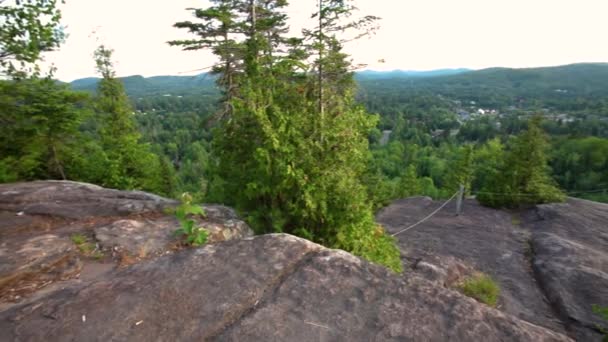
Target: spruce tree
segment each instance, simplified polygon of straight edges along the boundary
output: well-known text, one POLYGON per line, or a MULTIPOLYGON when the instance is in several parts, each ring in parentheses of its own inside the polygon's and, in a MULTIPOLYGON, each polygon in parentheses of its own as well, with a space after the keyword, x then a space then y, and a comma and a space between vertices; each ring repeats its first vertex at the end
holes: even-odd
POLYGON ((130 103, 121 81, 115 77, 112 60, 112 51, 102 45, 95 52, 95 60, 98 72, 104 77, 99 82, 95 104, 95 108, 99 125, 99 135, 102 147, 107 157, 106 174, 103 185, 120 189, 141 189, 151 191, 162 192, 160 168, 160 161, 150 150, 149 146, 140 142, 141 136, 137 129, 130 103))
POLYGON ((453 193, 459 189, 460 185, 463 185, 467 194, 470 194, 473 180, 474 172, 473 162, 474 154, 473 145, 468 144, 458 148, 456 156, 452 159, 448 165, 448 173, 445 186, 449 192, 453 193))
MULTIPOLYGON (((369 158, 367 138, 378 118, 370 115, 354 101, 355 86, 350 66, 334 31, 323 31, 320 42, 326 51, 319 60, 310 64, 306 59, 311 53, 302 45, 303 39, 287 39, 271 27, 280 27, 287 17, 278 10, 286 5, 286 1, 259 1, 249 0, 244 7, 247 11, 242 27, 244 36, 243 77, 239 79, 238 94, 228 102, 232 111, 229 119, 224 121, 214 135, 213 151, 219 162, 217 169, 224 185, 225 203, 235 205, 247 218, 258 233, 283 232, 295 234, 335 248, 341 248, 385 265, 397 271, 401 271, 399 252, 394 243, 374 221, 371 205, 362 182, 369 158), (273 17, 274 25, 267 25, 264 20, 273 17), (321 89, 325 97, 318 97, 321 89), (328 71, 322 74, 318 67, 328 71)), ((348 10, 340 11, 336 8, 332 16, 346 16, 348 10)), ((327 8, 321 7, 319 13, 329 13, 327 8)))
POLYGON ((399 196, 403 198, 422 194, 421 193, 422 189, 420 182, 418 178, 416 169, 415 165, 409 165, 401 176, 399 184, 399 196))
POLYGON ((67 170, 73 159, 77 157, 81 136, 79 129, 85 114, 82 108, 86 102, 87 94, 71 91, 66 85, 60 85, 50 79, 25 79, 12 81, 0 81, 0 157, 0 163, 5 171, 0 173, 0 177, 9 180, 64 179, 73 179, 72 173, 67 170))
POLYGON ((546 152, 548 145, 548 140, 541 126, 542 116, 533 116, 528 123, 528 129, 522 132, 510 142, 508 150, 500 167, 500 171, 488 179, 477 198, 482 204, 495 207, 517 207, 542 203, 559 202, 565 200, 565 195, 557 186, 555 181, 551 178, 548 167, 548 158, 546 152))
POLYGON ((236 37, 243 32, 242 1, 232 0, 211 0, 212 6, 205 9, 189 8, 198 22, 184 21, 176 23, 173 27, 184 29, 197 36, 197 39, 179 40, 170 41, 169 44, 173 46, 180 46, 186 51, 209 49, 218 57, 218 62, 210 67, 212 73, 218 75, 217 83, 223 91, 224 95, 222 100, 225 106, 221 116, 228 115, 231 111, 228 103, 238 92, 239 77, 242 73, 242 63, 244 52, 244 46, 236 37))

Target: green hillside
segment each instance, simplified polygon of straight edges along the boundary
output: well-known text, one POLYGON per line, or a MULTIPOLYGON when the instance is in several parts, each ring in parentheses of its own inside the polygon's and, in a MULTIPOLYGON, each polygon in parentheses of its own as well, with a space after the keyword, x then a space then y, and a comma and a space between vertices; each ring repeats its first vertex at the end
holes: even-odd
POLYGON ((477 105, 499 109, 514 106, 521 106, 527 108, 539 108, 548 107, 553 109, 574 111, 589 110, 597 113, 606 102, 608 97, 608 64, 603 63, 595 64, 577 64, 554 67, 519 69, 495 68, 466 72, 460 74, 419 79, 399 77, 380 80, 360 80, 363 96, 382 102, 402 102, 413 96, 426 93, 431 94, 438 94, 452 99, 464 101, 475 101, 477 105))
MULTIPOLYGON (((546 107, 559 110, 578 111, 585 110, 595 114, 603 114, 602 110, 608 100, 608 63, 589 63, 553 67, 518 69, 502 68, 493 68, 475 71, 469 71, 465 69, 449 69, 425 72, 392 71, 388 72, 363 71, 355 74, 360 87, 360 100, 375 109, 374 103, 402 103, 422 94, 429 95, 440 95, 455 100, 474 102, 479 106, 503 109, 512 106, 535 109, 546 107)), ((134 99, 145 97, 205 95, 218 95, 214 77, 207 73, 194 76, 158 76, 146 78, 139 76, 130 76, 122 78, 128 95, 134 99)), ((99 78, 83 78, 70 83, 73 89, 94 92, 99 78)))

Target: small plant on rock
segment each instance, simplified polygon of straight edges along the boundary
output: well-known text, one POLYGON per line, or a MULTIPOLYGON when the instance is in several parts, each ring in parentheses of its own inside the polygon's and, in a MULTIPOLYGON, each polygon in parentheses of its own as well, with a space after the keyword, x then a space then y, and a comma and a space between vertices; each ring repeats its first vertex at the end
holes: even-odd
POLYGON ((86 256, 95 258, 97 260, 101 260, 104 256, 103 252, 97 248, 95 244, 89 240, 87 236, 80 233, 75 233, 70 236, 71 241, 73 242, 81 253, 86 256))
POLYGON ((498 285, 490 276, 483 274, 479 274, 467 279, 460 285, 460 289, 464 294, 490 306, 495 307, 500 293, 500 289, 498 285))
MULTIPOLYGON (((593 312, 604 319, 604 320, 608 321, 608 307, 602 307, 597 305, 593 305, 593 312)), ((608 328, 598 327, 600 330, 604 335, 602 342, 608 342, 608 328)))
POLYGON ((78 233, 72 234, 70 238, 75 245, 79 246, 85 243, 87 240, 86 236, 83 235, 78 233))
POLYGON ((181 204, 175 208, 174 215, 178 220, 181 227, 175 231, 176 235, 184 237, 187 245, 198 246, 205 244, 207 241, 208 235, 208 231, 201 227, 195 227, 196 221, 190 218, 193 215, 197 215, 204 216, 205 214, 203 208, 197 205, 192 205, 192 196, 185 192, 181 197, 181 204))

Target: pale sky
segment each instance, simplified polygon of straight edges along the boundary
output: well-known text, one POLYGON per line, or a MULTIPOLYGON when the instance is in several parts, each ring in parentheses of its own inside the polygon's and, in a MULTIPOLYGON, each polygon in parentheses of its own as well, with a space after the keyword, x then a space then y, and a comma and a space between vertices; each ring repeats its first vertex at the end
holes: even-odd
MULTIPOLYGON (((608 0, 355 0, 361 14, 371 14, 381 17, 381 28, 374 37, 362 39, 347 46, 355 62, 367 64, 367 70, 427 70, 445 68, 528 67, 558 65, 582 62, 608 62, 608 0)), ((202 72, 197 70, 213 64, 213 56, 207 51, 185 52, 165 44, 169 40, 189 37, 186 32, 172 27, 173 22, 192 19, 187 7, 206 7, 209 3, 204 0, 66 0, 63 8, 63 24, 69 37, 59 51, 48 54, 46 60, 55 64, 58 69, 56 76, 65 81, 95 75, 92 53, 101 41, 115 50, 116 69, 119 76, 136 75, 189 75, 202 72)), ((291 0, 289 11, 292 30, 297 31, 306 24, 317 0, 291 0)))

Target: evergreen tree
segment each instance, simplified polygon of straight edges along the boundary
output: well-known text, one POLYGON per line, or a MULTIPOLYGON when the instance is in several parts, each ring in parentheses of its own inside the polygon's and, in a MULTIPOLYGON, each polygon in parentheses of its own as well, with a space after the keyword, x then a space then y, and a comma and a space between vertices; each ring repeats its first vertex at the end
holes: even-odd
POLYGON ((468 144, 458 148, 456 157, 452 159, 448 165, 448 173, 446 183, 445 185, 448 191, 453 192, 459 190, 460 185, 463 185, 467 194, 470 194, 474 174, 473 161, 474 154, 473 145, 468 144))
POLYGON ((66 179, 71 178, 66 169, 67 165, 77 156, 81 136, 79 132, 79 127, 85 114, 82 108, 87 98, 87 94, 71 91, 67 86, 58 84, 50 79, 25 79, 13 81, 0 81, 0 152, 1 160, 0 176, 4 181, 17 180, 52 179, 66 179))
MULTIPOLYGON (((286 5, 285 1, 260 1, 248 0, 245 7, 247 20, 243 24, 245 53, 243 57, 243 76, 240 80, 238 97, 234 97, 228 102, 232 111, 229 119, 222 123, 214 138, 214 152, 219 161, 218 170, 223 181, 226 202, 234 205, 247 215, 249 221, 257 232, 287 232, 308 238, 334 248, 341 248, 385 265, 397 271, 401 270, 399 252, 394 243, 374 222, 371 205, 362 182, 369 157, 367 136, 378 120, 354 102, 354 80, 344 53, 333 31, 322 31, 322 42, 327 50, 319 61, 310 66, 305 59, 308 55, 300 39, 281 39, 281 32, 269 31, 287 18, 276 10, 286 5), (289 49, 288 53, 280 53, 278 47, 284 40, 289 49), (318 83, 320 71, 315 71, 321 63, 327 72, 318 83), (273 25, 263 23, 269 16, 276 19, 273 25), (322 87, 326 97, 317 97, 322 87)), ((351 7, 335 8, 331 12, 334 17, 347 16, 351 7)), ((320 7, 321 16, 330 13, 325 7, 320 7)))
POLYGON ((495 207, 516 207, 520 206, 563 201, 566 195, 556 186, 556 182, 552 179, 549 172, 546 152, 548 141, 541 127, 542 116, 534 116, 528 123, 528 129, 511 141, 507 152, 500 168, 500 172, 489 178, 478 197, 482 204, 495 207))
POLYGON ((471 190, 480 190, 484 185, 488 184, 489 179, 496 178, 500 171, 500 167, 504 157, 504 147, 499 138, 495 138, 487 142, 475 151, 473 160, 474 168, 474 175, 471 190))
POLYGON ((116 78, 111 58, 113 54, 111 50, 102 45, 95 52, 95 60, 98 72, 104 77, 99 82, 95 104, 99 126, 99 135, 102 146, 107 158, 106 174, 103 185, 120 189, 140 189, 159 192, 163 193, 161 183, 160 164, 159 160, 150 150, 149 146, 140 142, 140 134, 137 129, 132 110, 122 82, 116 78))
POLYGON ((224 92, 223 102, 225 106, 222 116, 230 114, 229 102, 238 92, 239 77, 242 73, 244 50, 243 43, 235 38, 243 32, 243 26, 242 11, 243 1, 235 0, 211 0, 212 6, 205 9, 189 8, 200 22, 185 21, 176 23, 174 27, 187 30, 199 37, 195 39, 170 41, 169 44, 173 46, 180 46, 187 51, 209 49, 218 57, 218 62, 211 67, 211 73, 218 75, 217 83, 224 92))
POLYGON ((416 169, 415 165, 409 165, 404 172, 401 177, 399 184, 400 197, 404 198, 422 194, 421 193, 422 189, 420 182, 418 178, 416 169))
POLYGON ((170 197, 176 197, 177 179, 174 168, 170 160, 165 156, 159 156, 159 170, 161 179, 159 189, 161 192, 163 194, 170 197))

